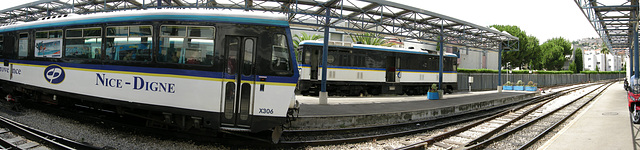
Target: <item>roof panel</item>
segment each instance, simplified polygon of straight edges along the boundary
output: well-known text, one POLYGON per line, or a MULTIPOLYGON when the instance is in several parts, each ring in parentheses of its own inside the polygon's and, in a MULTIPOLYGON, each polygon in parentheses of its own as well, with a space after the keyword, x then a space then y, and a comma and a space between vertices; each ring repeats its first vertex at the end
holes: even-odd
MULTIPOLYGON (((381 0, 265 0, 261 1, 243 0, 161 0, 160 2, 163 8, 169 7, 184 8, 202 8, 226 10, 243 10, 258 13, 264 12, 283 13, 289 16, 289 21, 291 25, 312 26, 316 29, 322 29, 325 25, 325 8, 331 8, 330 27, 344 31, 357 33, 370 32, 411 39, 434 41, 441 34, 447 39, 446 43, 459 45, 488 50, 497 50, 499 43, 507 41, 518 41, 517 37, 461 20, 407 5, 381 0)), ((80 14, 88 14, 109 11, 116 11, 132 9, 155 9, 159 1, 151 0, 106 0, 102 1, 88 0, 39 0, 34 2, 21 5, 0 11, 0 24, 6 25, 20 21, 31 21, 45 16, 75 13, 80 14)), ((621 10, 603 7, 597 9, 621 16, 629 15, 621 10)), ((626 24, 621 20, 616 20, 615 24, 626 24)), ((614 20, 617 17, 609 17, 614 20)))

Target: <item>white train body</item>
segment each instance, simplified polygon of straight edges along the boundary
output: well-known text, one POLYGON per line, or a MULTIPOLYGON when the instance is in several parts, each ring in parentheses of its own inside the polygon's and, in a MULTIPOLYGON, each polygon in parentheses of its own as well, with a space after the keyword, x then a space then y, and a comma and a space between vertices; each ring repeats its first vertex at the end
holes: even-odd
MULTIPOLYGON (((356 95, 365 93, 370 94, 424 94, 432 84, 437 84, 439 79, 438 60, 438 56, 422 50, 394 48, 388 47, 364 45, 360 44, 343 44, 347 46, 339 45, 329 45, 327 76, 328 88, 329 94, 334 93, 340 95, 356 95)), ((304 95, 318 93, 321 78, 322 62, 320 61, 322 56, 322 42, 314 41, 300 41, 302 62, 299 66, 301 75, 299 91, 304 95)), ((443 89, 448 92, 456 89, 457 72, 455 71, 456 63, 456 56, 452 54, 446 54, 445 57, 443 76, 443 89)))
POLYGON ((86 15, 76 15, 51 17, 36 21, 0 27, 0 48, 4 64, 0 69, 0 80, 5 91, 24 96, 29 95, 54 101, 68 100, 75 103, 86 102, 93 104, 108 105, 115 113, 132 114, 142 111, 147 114, 136 114, 146 117, 151 123, 158 123, 182 130, 189 130, 193 128, 204 129, 260 132, 281 126, 285 122, 289 108, 294 100, 294 92, 298 76, 293 51, 289 26, 283 15, 275 16, 266 14, 248 15, 244 12, 221 12, 210 10, 188 9, 175 10, 171 9, 112 12, 86 15))

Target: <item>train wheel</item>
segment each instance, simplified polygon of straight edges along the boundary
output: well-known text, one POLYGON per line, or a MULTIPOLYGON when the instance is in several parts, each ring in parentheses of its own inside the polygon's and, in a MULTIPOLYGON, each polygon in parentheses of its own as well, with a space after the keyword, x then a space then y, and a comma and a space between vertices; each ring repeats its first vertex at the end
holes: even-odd
POLYGON ((639 124, 640 122, 640 109, 639 111, 635 103, 634 104, 633 106, 634 110, 631 115, 632 122, 635 124, 639 124))

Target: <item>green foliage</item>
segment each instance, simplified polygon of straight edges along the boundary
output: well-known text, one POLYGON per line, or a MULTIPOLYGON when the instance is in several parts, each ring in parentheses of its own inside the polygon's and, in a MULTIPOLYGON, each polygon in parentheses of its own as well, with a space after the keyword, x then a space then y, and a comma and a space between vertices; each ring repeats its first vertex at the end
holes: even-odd
POLYGON ((537 58, 537 54, 539 50, 539 43, 538 39, 532 36, 527 36, 525 31, 521 30, 518 26, 510 25, 492 25, 492 27, 500 31, 505 31, 510 34, 519 38, 519 51, 510 51, 502 53, 502 64, 506 67, 512 68, 519 67, 525 67, 523 66, 532 63, 530 62, 535 62, 534 59, 537 58), (508 61, 509 66, 506 65, 508 61))
MULTIPOLYGON (((459 68, 458 67, 457 72, 462 73, 498 73, 498 71, 497 70, 485 69, 467 69, 459 68)), ((540 70, 536 71, 533 71, 534 74, 574 74, 574 72, 570 70, 554 71, 547 71, 540 70)), ((624 74, 627 72, 625 71, 599 71, 601 72, 593 71, 580 71, 580 73, 585 74, 624 74)), ((529 74, 529 70, 513 70, 512 73, 515 74, 529 74)), ((503 73, 507 73, 507 70, 502 70, 503 73)))
POLYGON ((508 81, 502 86, 513 86, 513 82, 512 84, 510 81, 508 81))
POLYGON ((586 74, 626 74, 626 71, 582 71, 579 73, 586 74))
POLYGON ((576 63, 574 62, 572 62, 569 67, 569 71, 570 70, 575 73, 578 73, 577 66, 576 68, 576 63))
POLYGON ((573 71, 565 70, 561 71, 538 71, 535 73, 540 74, 573 74, 573 71))
POLYGON ((583 51, 579 48, 578 48, 574 50, 574 60, 576 68, 576 73, 582 71, 583 71, 584 67, 583 69, 584 62, 583 64, 583 51))
POLYGON ((378 38, 379 36, 379 34, 375 33, 367 32, 369 33, 357 34, 354 35, 352 33, 350 36, 353 42, 361 42, 362 44, 369 45, 374 45, 385 46, 389 47, 395 45, 395 43, 389 42, 386 40, 382 38, 378 38))
POLYGON ((607 67, 605 66, 609 66, 607 64, 608 61, 605 60, 607 60, 607 54, 611 53, 610 52, 610 51, 604 42, 603 44, 602 42, 602 48, 600 52, 600 53, 604 54, 604 59, 605 61, 603 61, 605 67, 603 71, 607 71, 607 67))
MULTIPOLYGON (((498 73, 498 71, 497 70, 485 69, 467 69, 459 68, 458 67, 457 72, 466 73, 498 73)), ((504 70, 503 71, 504 73, 504 70)))
POLYGON ((538 85, 532 81, 529 81, 526 86, 529 87, 534 87, 538 85))
POLYGON ((542 52, 541 55, 540 64, 541 62, 542 67, 548 70, 560 70, 564 64, 566 60, 565 55, 570 55, 572 51, 570 42, 561 37, 557 37, 559 38, 553 38, 543 43, 540 47, 542 52))
POLYGON ((315 34, 313 35, 308 35, 307 33, 303 32, 301 32, 300 35, 296 34, 293 38, 294 38, 293 43, 296 50, 299 46, 299 44, 301 41, 308 40, 315 40, 319 39, 324 38, 323 36, 315 34))
POLYGON ((432 84, 431 89, 430 87, 429 92, 437 92, 438 87, 437 86, 436 84, 432 84))
POLYGON ((524 82, 522 80, 518 80, 516 83, 516 86, 524 86, 524 82))

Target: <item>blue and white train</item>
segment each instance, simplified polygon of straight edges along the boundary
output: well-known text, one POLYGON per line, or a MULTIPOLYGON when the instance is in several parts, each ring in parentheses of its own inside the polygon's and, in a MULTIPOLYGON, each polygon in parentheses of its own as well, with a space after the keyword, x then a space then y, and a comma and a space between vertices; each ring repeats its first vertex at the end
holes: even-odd
MULTIPOLYGON (((439 80, 439 56, 424 50, 396 48, 337 42, 331 42, 329 45, 327 63, 327 90, 329 94, 336 95, 358 95, 399 94, 418 95, 426 93, 432 84, 437 84, 439 80)), ((302 63, 299 65, 301 76, 298 87, 299 92, 304 95, 317 95, 320 89, 322 64, 321 63, 323 42, 315 41, 301 41, 298 47, 302 63)), ((450 93, 457 88, 457 58, 455 54, 448 53, 444 55, 443 76, 443 89, 446 93, 450 93)))
POLYGON ((80 15, 51 16, 34 21, 13 24, 0 27, 0 57, 4 63, 0 68, 0 79, 3 90, 23 99, 33 99, 59 105, 66 104, 83 105, 146 119, 147 124, 178 130, 222 130, 256 132, 275 130, 280 131, 294 102, 294 92, 299 75, 293 49, 289 25, 284 15, 260 14, 232 11, 220 11, 196 9, 160 9, 156 10, 136 10, 80 15))

